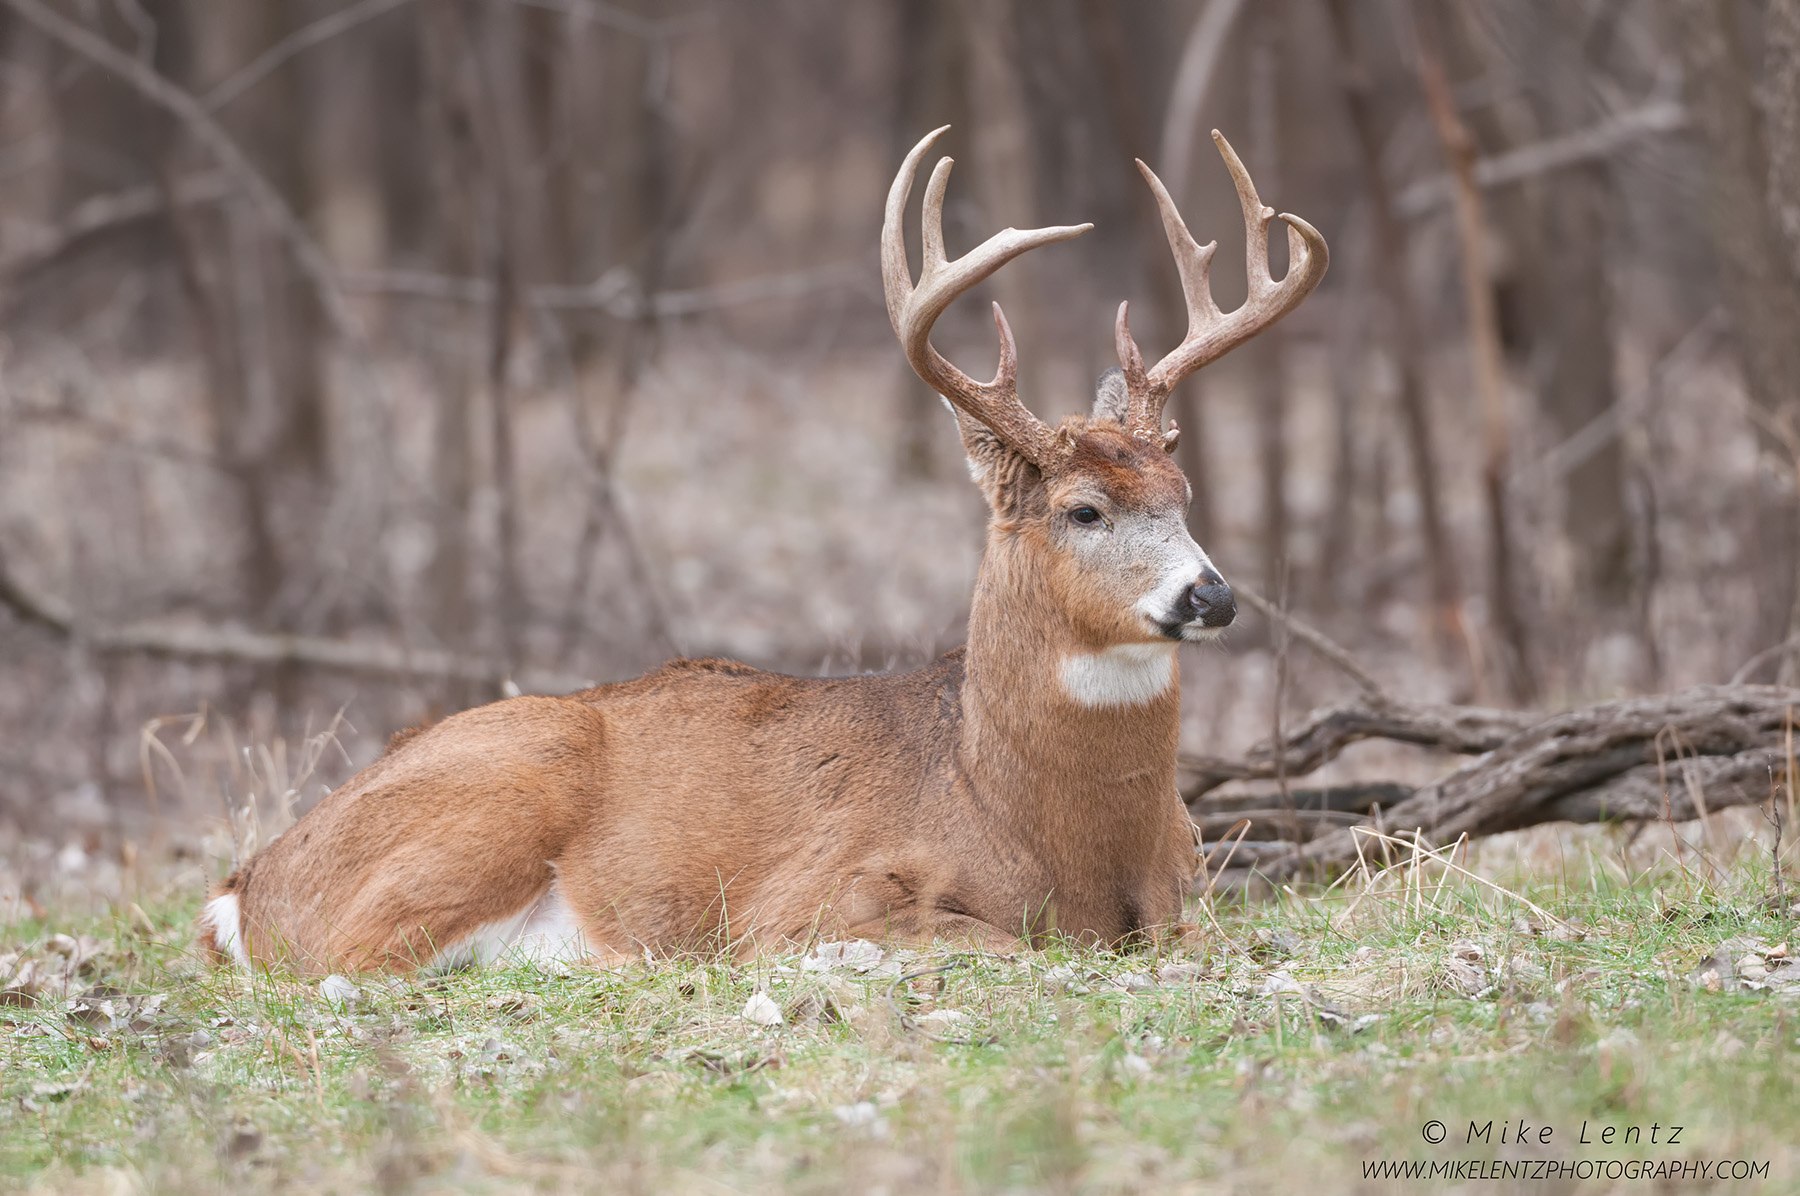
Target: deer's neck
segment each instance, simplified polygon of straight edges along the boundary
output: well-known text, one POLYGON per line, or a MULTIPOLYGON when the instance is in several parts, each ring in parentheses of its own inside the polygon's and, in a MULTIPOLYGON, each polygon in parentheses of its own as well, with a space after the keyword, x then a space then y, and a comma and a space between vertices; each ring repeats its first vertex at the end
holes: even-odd
POLYGON ((1155 853, 1168 830, 1179 726, 1179 683, 1174 644, 1108 645, 1085 642, 1047 595, 1042 569, 1032 567, 1031 545, 998 531, 991 533, 972 602, 963 697, 961 765, 986 809, 1066 869, 1104 873, 1136 868, 1139 856, 1155 853))

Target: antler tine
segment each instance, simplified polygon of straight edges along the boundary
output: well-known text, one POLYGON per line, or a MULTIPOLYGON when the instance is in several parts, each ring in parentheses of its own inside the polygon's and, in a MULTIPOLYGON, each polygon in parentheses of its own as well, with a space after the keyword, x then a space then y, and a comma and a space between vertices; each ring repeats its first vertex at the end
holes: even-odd
MULTIPOLYGON (((1216 239, 1201 246, 1191 234, 1163 183, 1148 164, 1139 159, 1134 161, 1153 193, 1182 285, 1189 321, 1187 339, 1203 334, 1205 327, 1222 316, 1210 291, 1210 268, 1217 246, 1216 239)), ((1128 330, 1126 306, 1122 304, 1114 335, 1132 399, 1131 423, 1160 431, 1160 412, 1167 393, 1156 395, 1144 376, 1141 356, 1128 330), (1128 342, 1138 379, 1133 378, 1134 366, 1126 363, 1128 342)))
POLYGON ((1209 277, 1216 241, 1201 246, 1195 241, 1163 184, 1145 163, 1137 162, 1154 195, 1183 286, 1190 321, 1183 343, 1146 372, 1127 325, 1125 307, 1121 306, 1115 337, 1131 396, 1131 419, 1136 429, 1160 435, 1162 411, 1171 390, 1185 377, 1264 330, 1292 310, 1316 287, 1329 265, 1329 252, 1323 237, 1307 222, 1292 214, 1278 213, 1262 204, 1250 175, 1225 138, 1216 130, 1211 134, 1232 177, 1245 221, 1248 290, 1245 304, 1231 313, 1222 313, 1211 295, 1209 277), (1272 278, 1267 249, 1268 224, 1277 217, 1288 226, 1289 268, 1282 280, 1272 278))
POLYGON ((1249 289, 1248 299, 1273 288, 1272 269, 1268 259, 1268 224, 1276 217, 1274 210, 1262 204, 1251 177, 1234 150, 1216 128, 1212 136, 1226 164, 1236 191, 1244 219, 1246 240, 1246 272, 1249 289))
POLYGON ((1200 246, 1192 235, 1159 177, 1140 159, 1135 163, 1152 189, 1188 303, 1191 328, 1193 319, 1221 314, 1210 292, 1210 272, 1212 259, 1217 249, 1216 239, 1200 246))
POLYGON ((1016 389, 1016 348, 1002 311, 993 305, 1001 352, 998 370, 992 381, 980 384, 942 357, 929 342, 932 326, 949 304, 1020 254, 1042 245, 1068 240, 1091 229, 1091 224, 1023 230, 1005 228, 953 262, 946 257, 942 231, 942 209, 953 159, 940 159, 927 183, 922 212, 922 266, 916 285, 912 278, 904 243, 903 218, 920 161, 948 125, 927 134, 906 157, 889 191, 882 234, 882 257, 885 295, 890 321, 915 372, 958 409, 991 430, 1002 442, 1042 467, 1050 458, 1051 431, 1018 401, 1016 389))

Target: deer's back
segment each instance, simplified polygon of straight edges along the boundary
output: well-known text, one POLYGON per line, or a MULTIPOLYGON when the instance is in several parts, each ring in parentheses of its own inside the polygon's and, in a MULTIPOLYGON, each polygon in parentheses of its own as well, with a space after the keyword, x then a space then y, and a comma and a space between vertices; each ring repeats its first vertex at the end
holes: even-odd
POLYGON ((302 966, 407 966, 428 960, 487 924, 533 902, 555 880, 575 907, 610 924, 614 946, 683 947, 763 925, 793 932, 796 911, 831 903, 828 882, 938 815, 956 732, 960 658, 954 654, 917 673, 799 679, 722 661, 677 661, 638 679, 562 697, 519 697, 468 710, 396 739, 386 754, 321 802, 226 885, 241 898, 252 953, 262 959, 273 942, 302 966))

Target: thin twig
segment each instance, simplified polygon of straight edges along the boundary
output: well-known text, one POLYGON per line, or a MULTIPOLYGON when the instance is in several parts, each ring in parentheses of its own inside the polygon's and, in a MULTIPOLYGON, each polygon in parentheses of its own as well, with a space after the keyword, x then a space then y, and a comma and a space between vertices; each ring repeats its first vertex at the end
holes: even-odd
POLYGON ((1743 684, 1765 664, 1786 654, 1800 652, 1800 635, 1796 635, 1762 650, 1752 656, 1734 672, 1729 683, 1733 685, 1743 684))
POLYGON ((1254 589, 1235 580, 1232 584, 1233 593, 1265 617, 1278 624, 1355 682, 1369 696, 1376 699, 1386 699, 1388 695, 1384 687, 1343 648, 1324 633, 1285 609, 1276 606, 1254 589))
POLYGON ((978 957, 972 953, 963 953, 951 957, 943 964, 903 974, 895 978, 886 990, 885 1001, 903 1029, 920 1033, 936 1041, 949 1045, 984 1045, 992 1041, 990 1036, 959 1035, 953 1036, 939 1034, 925 1027, 902 1008, 895 996, 901 986, 917 979, 943 974, 965 966, 978 957))
MULTIPOLYGON (((1622 146, 1645 136, 1677 132, 1689 127, 1687 109, 1675 100, 1659 99, 1608 118, 1588 128, 1478 159, 1473 166, 1474 183, 1484 190, 1496 189, 1609 155, 1622 146)), ((1400 216, 1411 219, 1426 215, 1453 201, 1455 183, 1452 175, 1444 174, 1413 183, 1399 194, 1396 205, 1400 216)))
POLYGON ((1723 309, 1716 306, 1691 326, 1666 353, 1661 356, 1634 390, 1619 396, 1609 407, 1558 444, 1552 446, 1534 460, 1511 471, 1507 485, 1516 493, 1531 493, 1579 469, 1608 442, 1644 416, 1653 396, 1672 381, 1670 377, 1700 361, 1724 326, 1723 309))
POLYGON ((200 102, 206 111, 215 113, 229 105, 285 63, 303 51, 338 36, 389 12, 414 2, 414 0, 364 0, 319 19, 285 36, 231 76, 207 92, 200 102))

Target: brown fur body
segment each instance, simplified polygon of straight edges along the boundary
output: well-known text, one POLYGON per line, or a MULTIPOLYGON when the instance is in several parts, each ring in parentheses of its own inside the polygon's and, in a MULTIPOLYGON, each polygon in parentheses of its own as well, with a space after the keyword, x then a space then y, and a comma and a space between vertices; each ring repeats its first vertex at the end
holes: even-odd
POLYGON ((1001 364, 992 382, 975 383, 930 346, 930 327, 951 301, 1023 251, 1079 235, 1088 225, 1001 232, 954 262, 944 255, 940 220, 950 161, 940 161, 925 192, 922 275, 914 283, 900 226, 917 168, 941 128, 910 151, 887 197, 881 259, 890 320, 913 368, 953 405, 966 454, 992 515, 964 649, 913 673, 834 679, 789 678, 722 661, 678 661, 640 679, 561 697, 522 697, 466 711, 394 740, 387 754, 326 799, 232 877, 206 911, 205 945, 243 960, 319 969, 420 966, 467 942, 537 934, 539 917, 601 958, 702 950, 746 951, 821 935, 952 939, 1001 949, 1050 931, 1110 944, 1176 922, 1195 866, 1193 826, 1174 788, 1179 706, 1175 645, 1215 636, 1235 615, 1227 586, 1187 530, 1188 484, 1165 454, 1175 443, 1161 410, 1179 379, 1284 315, 1319 281, 1327 259, 1322 237, 1289 215, 1289 274, 1277 283, 1266 268, 1267 210, 1224 140, 1214 133, 1237 184, 1249 238, 1249 299, 1228 316, 1212 303, 1206 277, 1212 246, 1199 247, 1146 166, 1189 302, 1189 334, 1178 349, 1147 370, 1121 310, 1114 329, 1122 368, 1102 378, 1090 415, 1048 428, 1018 400, 1012 333, 995 305, 1001 364))

